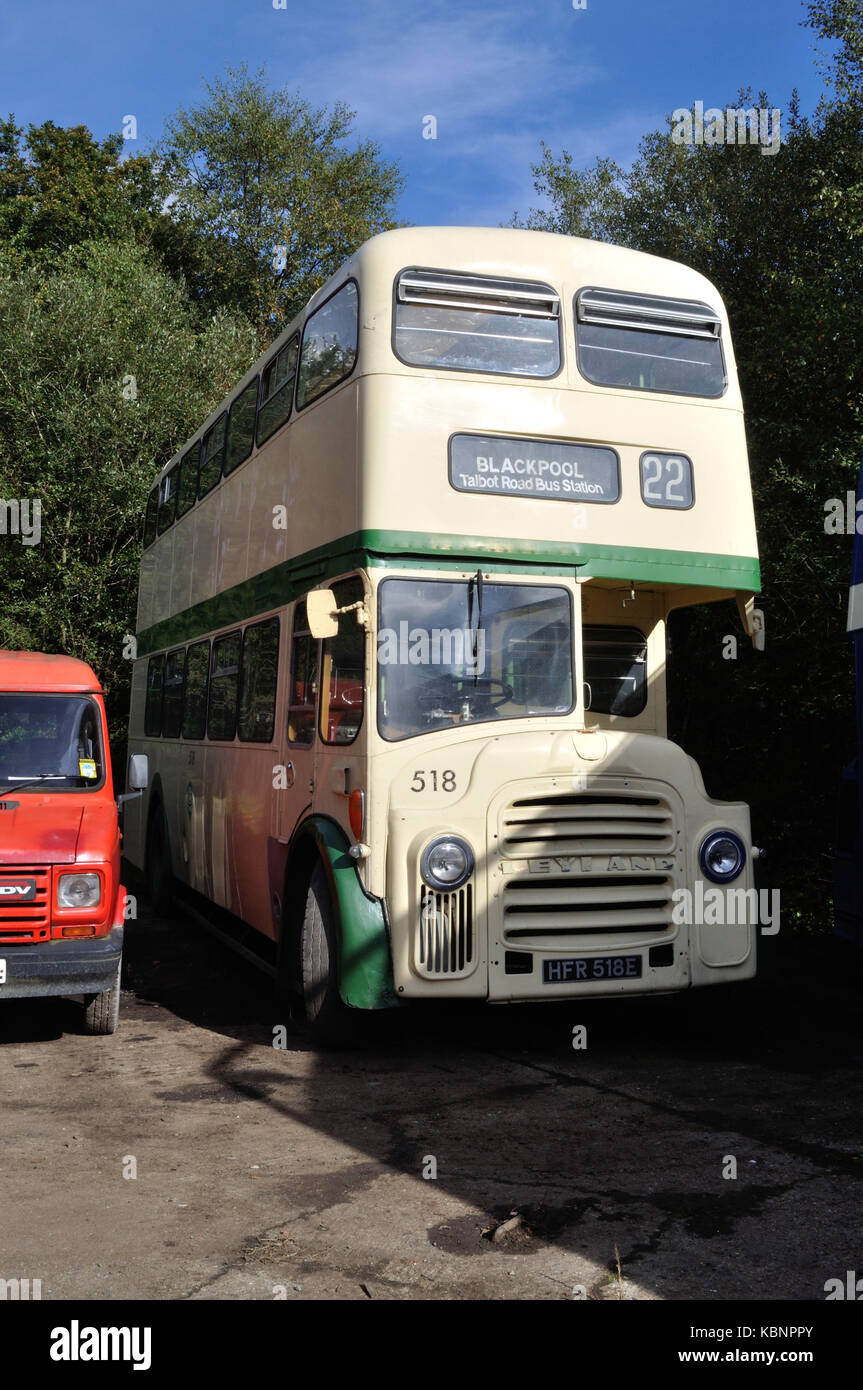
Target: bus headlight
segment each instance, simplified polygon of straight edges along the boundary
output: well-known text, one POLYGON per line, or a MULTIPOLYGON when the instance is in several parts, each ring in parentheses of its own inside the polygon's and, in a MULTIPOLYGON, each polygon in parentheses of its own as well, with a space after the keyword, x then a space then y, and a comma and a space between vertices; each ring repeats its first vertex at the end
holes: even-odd
POLYGON ((58 906, 62 908, 90 908, 98 905, 101 897, 101 885, 99 875, 94 873, 70 873, 59 876, 57 895, 58 906))
POLYGON ((461 886, 471 877, 475 864, 473 852, 467 842, 459 836, 450 835, 440 837, 429 844, 423 853, 420 866, 421 876, 426 885, 438 891, 452 890, 461 886))
POLYGON ((745 848, 739 837, 733 832, 723 830, 711 832, 702 843, 699 856, 703 873, 714 882, 721 883, 730 881, 737 877, 744 867, 746 858, 745 848))

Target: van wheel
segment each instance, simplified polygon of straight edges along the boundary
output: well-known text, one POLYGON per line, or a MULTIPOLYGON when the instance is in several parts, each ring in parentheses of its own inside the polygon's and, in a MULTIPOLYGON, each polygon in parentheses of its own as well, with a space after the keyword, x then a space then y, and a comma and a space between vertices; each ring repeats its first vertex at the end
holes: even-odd
POLYGON ((146 863, 149 891, 152 907, 157 916, 169 916, 171 911, 173 894, 173 876, 170 855, 170 849, 164 811, 160 805, 156 810, 150 821, 147 838, 146 863))
POLYGON ((300 971, 303 1004, 307 1031, 314 1041, 325 1047, 348 1046, 356 1040, 354 1011, 344 1004, 338 989, 338 935, 335 916, 323 867, 319 862, 313 872, 308 890, 299 943, 300 971))
POLYGON ((90 1035, 109 1035, 114 1033, 118 1025, 120 998, 120 989, 122 958, 117 963, 115 978, 108 990, 84 997, 84 1032, 90 1035))

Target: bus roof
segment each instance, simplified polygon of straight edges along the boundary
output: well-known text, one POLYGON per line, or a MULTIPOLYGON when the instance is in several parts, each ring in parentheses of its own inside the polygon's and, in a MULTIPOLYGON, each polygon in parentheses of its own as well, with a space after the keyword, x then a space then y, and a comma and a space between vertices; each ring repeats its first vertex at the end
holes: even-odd
POLYGON ((92 669, 83 661, 64 655, 0 650, 0 691, 52 692, 61 693, 102 693, 99 681, 92 669))

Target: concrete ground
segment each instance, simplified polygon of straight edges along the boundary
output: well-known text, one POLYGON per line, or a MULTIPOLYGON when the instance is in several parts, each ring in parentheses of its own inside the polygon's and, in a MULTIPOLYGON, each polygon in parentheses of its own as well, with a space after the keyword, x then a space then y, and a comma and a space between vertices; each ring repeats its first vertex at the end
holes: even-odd
POLYGON ((662 1000, 510 1007, 425 1007, 382 1019, 360 1051, 326 1053, 309 1046, 272 1002, 269 980, 188 921, 155 919, 142 906, 141 920, 130 925, 120 1030, 111 1038, 85 1037, 73 1001, 0 1001, 0 1084, 2 1088, 0 1278, 41 1279, 43 1299, 452 1299, 823 1300, 825 1281, 863 1267, 859 1212, 863 1169, 859 959, 836 941, 780 943, 778 960, 756 984, 662 1000), (586 1049, 572 1048, 574 1026, 586 1026, 586 1049))

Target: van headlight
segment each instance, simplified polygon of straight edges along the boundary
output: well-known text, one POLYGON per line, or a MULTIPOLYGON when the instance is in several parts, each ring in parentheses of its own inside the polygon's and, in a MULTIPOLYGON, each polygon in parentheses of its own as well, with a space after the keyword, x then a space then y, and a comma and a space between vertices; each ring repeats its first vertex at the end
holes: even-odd
POLYGON ((458 888, 472 876, 475 862, 473 851, 464 839, 455 835, 446 835, 436 839, 427 846, 421 858, 420 871, 424 884, 438 891, 446 891, 458 888))
POLYGON ((100 875, 93 873, 68 873, 60 876, 58 882, 57 898, 58 906, 64 908, 90 908, 98 905, 101 898, 101 884, 100 875))
POLYGON ((722 883, 734 880, 741 872, 746 862, 746 852, 742 841, 734 832, 723 830, 711 832, 702 842, 699 855, 702 872, 713 882, 722 883))

